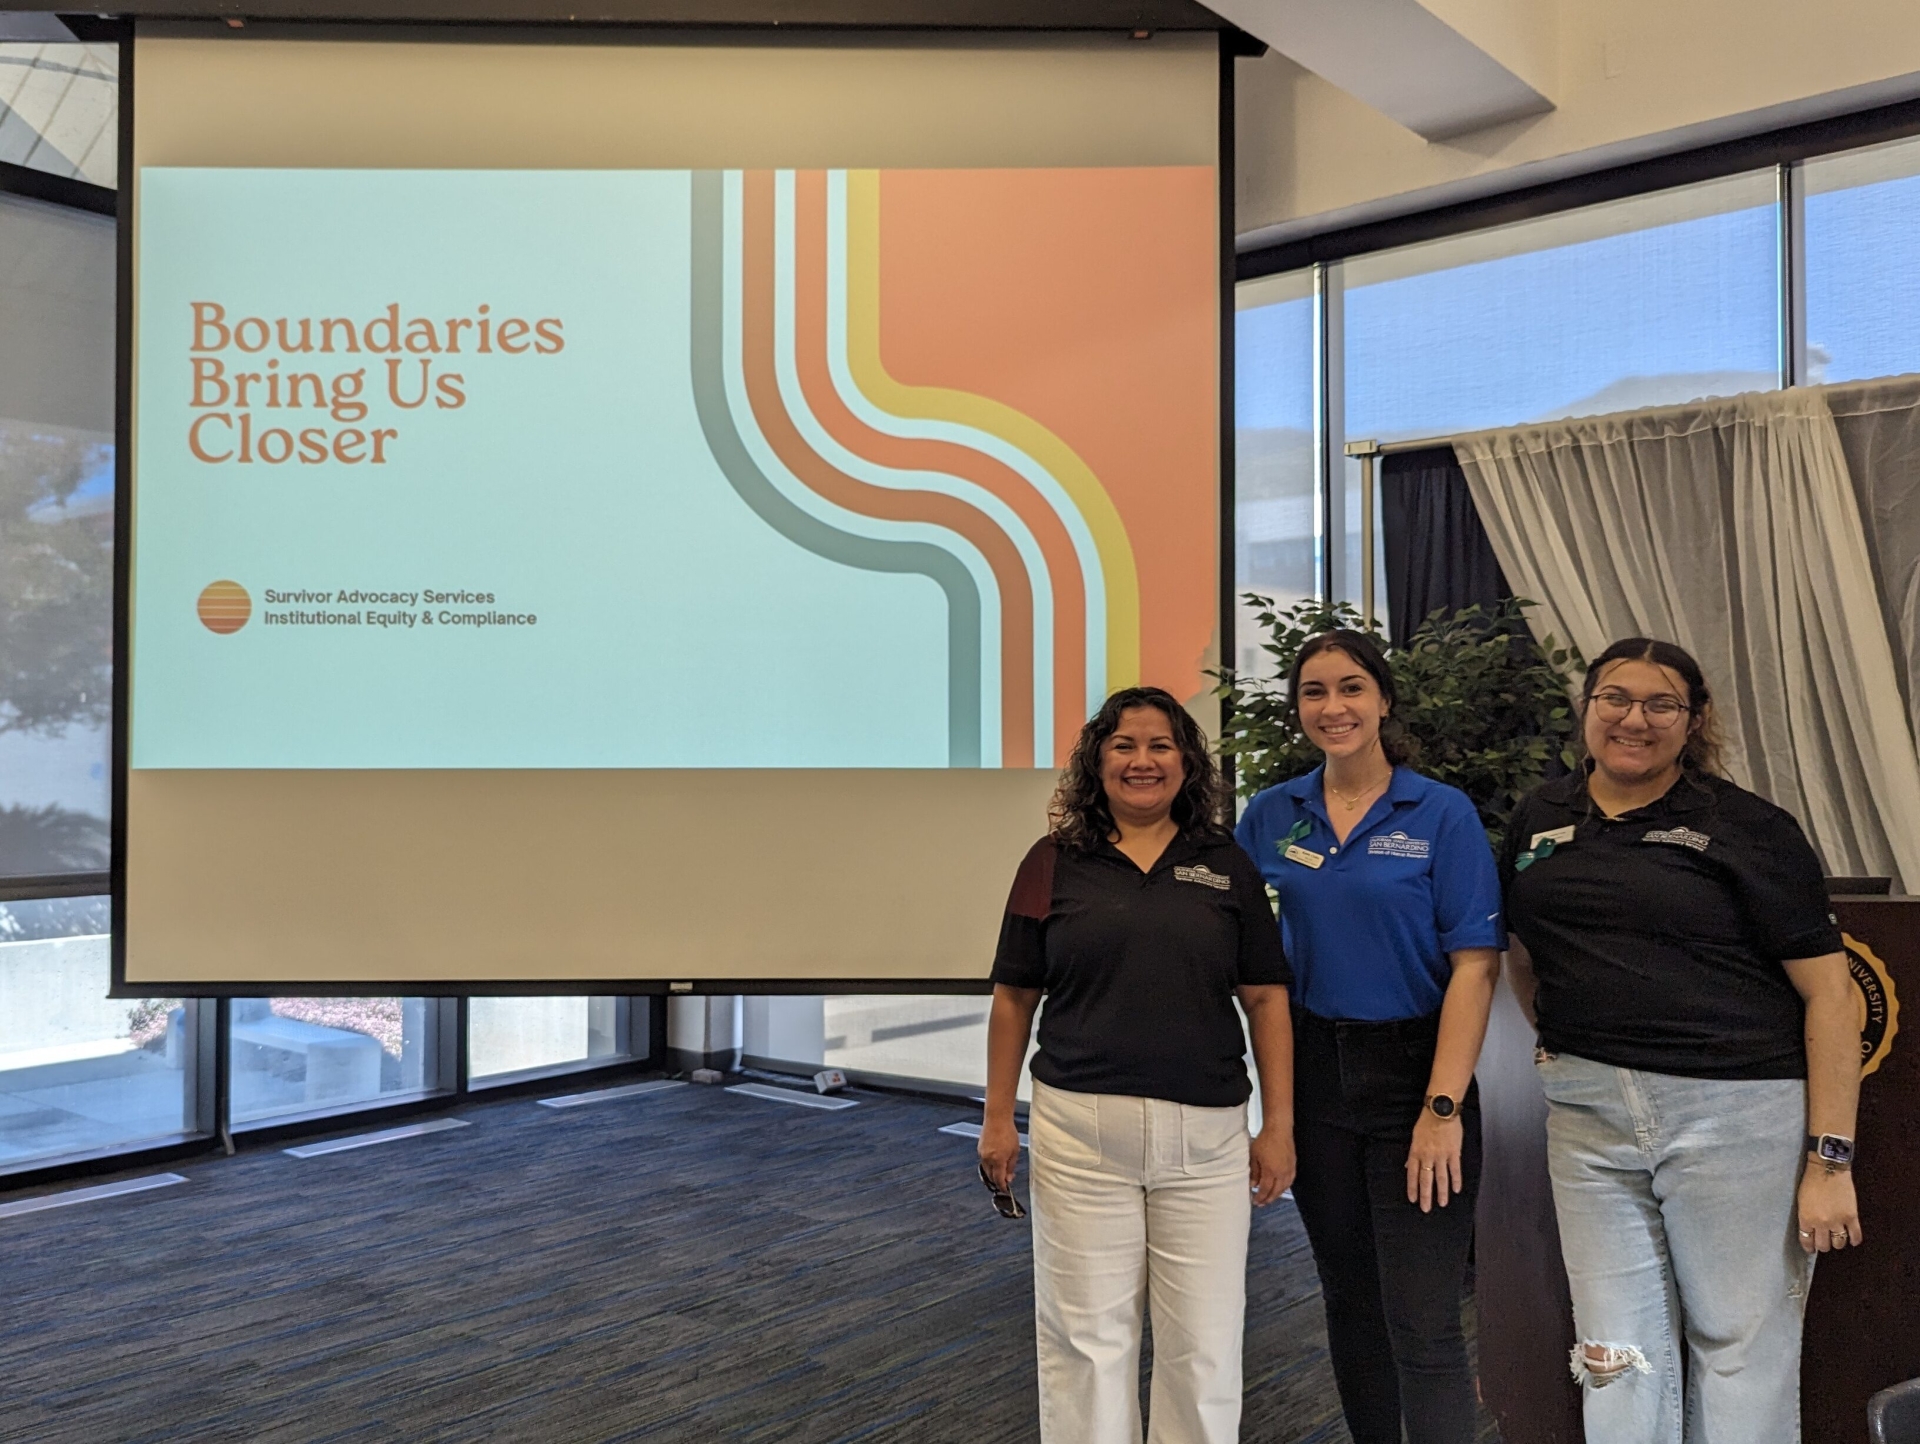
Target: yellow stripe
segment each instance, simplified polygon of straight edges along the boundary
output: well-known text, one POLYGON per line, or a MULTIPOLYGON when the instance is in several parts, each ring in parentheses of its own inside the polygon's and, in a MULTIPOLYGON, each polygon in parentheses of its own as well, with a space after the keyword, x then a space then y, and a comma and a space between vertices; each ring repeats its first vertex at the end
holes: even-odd
POLYGON ((1106 683, 1109 691, 1138 684, 1140 668, 1140 611, 1138 578, 1130 541, 1117 508, 1095 474, 1067 444, 1039 422, 992 399, 947 388, 903 385, 886 373, 879 348, 879 180, 877 171, 848 171, 848 361, 856 383, 875 406, 902 419, 928 419, 969 426, 996 437, 1025 453, 1056 478, 1086 521, 1103 565, 1106 593, 1106 683))

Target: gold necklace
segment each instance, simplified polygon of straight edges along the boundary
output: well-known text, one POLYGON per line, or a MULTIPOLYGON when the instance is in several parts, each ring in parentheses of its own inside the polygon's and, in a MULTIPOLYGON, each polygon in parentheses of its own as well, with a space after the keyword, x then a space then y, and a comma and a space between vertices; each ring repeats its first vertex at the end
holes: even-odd
POLYGON ((1348 809, 1357 809, 1362 798, 1382 787, 1391 780, 1391 768, 1387 776, 1353 793, 1347 793, 1329 781, 1325 784, 1342 800, 1348 809))

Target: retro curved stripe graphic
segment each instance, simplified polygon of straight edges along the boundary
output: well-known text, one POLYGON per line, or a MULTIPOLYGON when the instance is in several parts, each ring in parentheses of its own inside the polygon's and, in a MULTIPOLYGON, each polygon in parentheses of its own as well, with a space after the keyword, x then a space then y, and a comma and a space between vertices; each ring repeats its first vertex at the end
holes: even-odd
POLYGON ((725 175, 717 171, 692 173, 691 244, 692 313, 691 358, 696 411, 709 448, 734 490, 767 524, 802 548, 839 564, 873 572, 924 575, 941 587, 947 606, 949 766, 984 766, 982 740, 982 597, 967 562, 939 546, 922 541, 877 538, 836 527, 795 504, 757 465, 736 425, 728 391, 726 302, 727 280, 725 175))
POLYGON ((1032 673, 1028 690, 1032 744, 1009 734, 1006 765, 1029 766, 1051 763, 1053 750, 1054 655, 1056 634, 1054 586, 1045 551, 1019 511, 994 491, 968 478, 964 469, 940 464, 963 456, 940 457, 867 430, 845 410, 827 372, 824 177, 819 173, 779 172, 775 178, 775 356, 781 399, 799 432, 816 453, 842 473, 873 486, 899 492, 939 493, 974 509, 1008 538, 1020 557, 1033 598, 1032 673))
POLYGON ((735 425, 758 467, 788 499, 808 513, 847 532, 880 540, 910 540, 937 547, 963 563, 972 578, 979 605, 979 649, 976 693, 979 703, 979 766, 1004 765, 1004 620, 1000 581, 989 559, 967 538, 932 520, 883 514, 861 505, 865 490, 810 451, 779 402, 772 349, 772 253, 765 235, 757 251, 749 245, 749 173, 728 171, 723 177, 724 376, 735 425))
MULTIPOLYGON (((990 519, 949 495, 922 491, 898 491, 869 485, 836 469, 809 447, 782 403, 776 370, 775 293, 774 174, 762 171, 745 173, 740 180, 742 358, 746 390, 754 419, 786 469, 818 496, 851 512, 888 521, 931 523, 977 550, 989 563, 1000 606, 999 731, 1000 766, 1033 766, 1033 595, 1018 549, 990 519)), ((983 738, 983 758, 993 752, 990 733, 983 738)))
MULTIPOLYGON (((1022 470, 1038 471, 1025 457, 1009 465, 1004 444, 982 433, 940 423, 901 422, 875 409, 854 386, 845 356, 844 172, 799 172, 791 181, 800 372, 810 407, 837 441, 865 458, 922 480, 918 482, 972 500, 1009 532, 1027 560, 1035 591, 1036 765, 1049 765, 1067 754, 1082 716, 1088 671, 1088 600, 1083 565, 1091 557, 1097 584, 1097 555, 1087 534, 1083 552, 1072 525, 1080 520, 1064 497, 1034 484, 1022 470)), ((1104 677, 1104 655, 1095 647, 1097 674, 1104 677)))
POLYGON ((830 283, 826 173, 804 172, 782 176, 782 275, 791 275, 795 367, 801 395, 796 409, 818 423, 836 454, 857 458, 856 473, 883 485, 939 491, 974 506, 1011 538, 1024 560, 1034 597, 1033 766, 1048 766, 1065 753, 1079 719, 1079 677, 1084 669, 1085 607, 1080 574, 1071 543, 1053 510, 1016 474, 980 452, 948 442, 900 438, 872 428, 851 406, 835 376, 831 349, 835 333, 844 334, 844 318, 835 316, 835 287, 830 283))
MULTIPOLYGON (((998 300, 1059 271, 1074 212, 1058 210, 1038 230, 1002 236, 985 212, 1027 183, 1011 175, 995 190, 991 172, 903 174, 900 227, 888 264, 906 277, 887 293, 882 279, 880 174, 837 171, 728 171, 695 177, 696 343, 714 354, 696 382, 703 423, 733 487, 779 532, 820 555, 880 570, 918 571, 942 584, 949 605, 949 732, 971 766, 1050 767, 1069 750, 1078 723, 1114 686, 1139 679, 1143 665, 1142 574, 1117 501, 1072 444, 1039 417, 1062 413, 1100 429, 1109 388, 1134 385, 1139 361, 1089 356, 1061 376, 1036 413, 995 400, 997 379, 1018 382, 1024 346, 1052 346, 1056 290, 1011 311, 998 300), (975 250, 956 258, 962 278, 951 295, 922 247, 940 242, 928 223, 966 195, 973 205, 947 222, 992 248, 971 268, 975 250), (900 382, 880 358, 881 324, 914 362, 907 374, 940 382, 947 359, 981 391, 900 382), (962 296, 1000 319, 979 338, 951 308, 962 296), (997 265, 1002 291, 979 290, 997 265)), ((1128 452, 1107 457, 1120 482, 1139 487, 1140 471, 1128 452)), ((1173 656, 1205 646, 1191 625, 1173 656)), ((1169 637, 1154 632, 1158 668, 1166 667, 1169 637)), ((1125 180, 1136 192, 1159 183, 1125 180)), ((1128 415, 1108 418, 1126 432, 1128 415)))
POLYGON ((855 385, 878 408, 897 417, 951 422, 991 434, 1036 461, 1059 482, 1089 526, 1099 552, 1106 587, 1105 628, 1106 673, 1103 690, 1136 684, 1140 673, 1140 594, 1132 548, 1121 515, 1095 474, 1069 446, 1039 422, 989 398, 939 387, 911 386, 896 382, 885 368, 878 343, 882 284, 879 271, 880 193, 878 171, 850 171, 846 173, 847 209, 847 326, 849 362, 855 385))
POLYGON ((834 390, 847 409, 872 435, 938 454, 944 467, 974 475, 1017 505, 1046 552, 1057 596, 1055 689, 1057 700, 1055 756, 1063 759, 1071 749, 1079 718, 1096 709, 1106 695, 1106 591, 1099 549, 1083 515, 1056 478, 1031 457, 992 433, 947 420, 893 415, 870 402, 855 382, 848 352, 848 234, 847 171, 826 172, 828 365, 834 390))

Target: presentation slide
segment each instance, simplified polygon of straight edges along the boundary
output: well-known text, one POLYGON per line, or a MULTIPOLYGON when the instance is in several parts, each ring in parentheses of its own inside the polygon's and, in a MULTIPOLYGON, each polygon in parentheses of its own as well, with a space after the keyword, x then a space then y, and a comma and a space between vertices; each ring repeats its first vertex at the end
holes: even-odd
POLYGON ((1012 870, 1046 825, 1047 801, 1079 727, 1113 687, 1164 685, 1208 718, 1218 640, 1223 264, 1218 162, 1222 57, 1212 33, 729 35, 389 28, 311 31, 156 21, 133 41, 129 402, 123 445, 126 705, 118 711, 115 988, 125 996, 985 988, 1012 870))
POLYGON ((1107 690, 1143 679, 1198 694, 1217 623, 1215 180, 1210 165, 834 170, 355 169, 144 166, 139 179, 130 769, 1052 769, 1107 690))

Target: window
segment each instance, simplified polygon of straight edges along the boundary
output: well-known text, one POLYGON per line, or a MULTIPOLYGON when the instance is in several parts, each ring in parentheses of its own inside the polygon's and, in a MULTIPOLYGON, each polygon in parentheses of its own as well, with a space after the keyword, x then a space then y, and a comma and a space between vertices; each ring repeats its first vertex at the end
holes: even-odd
POLYGON ((53 1160, 164 1142, 202 1129, 195 1123, 200 1096, 195 1065, 200 1005, 182 999, 110 1000, 109 900, 99 897, 0 904, 0 1173, 53 1160))
POLYGON ((1779 385, 1777 187, 1771 169, 1349 260, 1344 268, 1346 436, 1381 440, 1441 435, 1532 421, 1615 412, 1779 385))
MULTIPOLYGON (((1325 447, 1336 459, 1347 441, 1446 437, 1470 430, 1625 410, 1778 386, 1780 373, 1779 207, 1776 174, 1771 169, 1353 258, 1325 267, 1324 301, 1315 302, 1311 272, 1299 272, 1243 283, 1237 290, 1237 589, 1310 596, 1319 558, 1334 597, 1360 602, 1362 507, 1359 462, 1348 459, 1334 481, 1334 507, 1316 506, 1314 417, 1329 412, 1325 447), (1315 328, 1328 337, 1330 379, 1315 376, 1315 328)), ((1375 615, 1386 615, 1379 531, 1375 526, 1375 615)), ((1248 668, 1256 642, 1246 630, 1239 639, 1239 665, 1248 668)))
POLYGON ((477 1085, 608 1063, 644 1054, 647 1000, 617 996, 569 996, 561 997, 477 997, 470 999, 468 1028, 469 1078, 477 1085), (639 1024, 639 1047, 634 1044, 636 1016, 639 1024))
MULTIPOLYGON (((747 997, 742 1010, 742 1054, 748 1064, 768 1064, 811 1071, 825 1067, 931 1085, 943 1091, 976 1093, 985 1087, 987 1022, 991 999, 980 995, 873 994, 839 996, 747 997)), ((1029 1097, 1030 1080, 1023 1070, 1017 1097, 1029 1097)))
MULTIPOLYGON (((1293 273, 1239 286, 1236 292, 1235 382, 1236 428, 1234 586, 1237 597, 1253 591, 1286 606, 1317 594, 1320 567, 1315 456, 1314 322, 1311 274, 1293 273)), ((1261 650, 1253 611, 1242 602, 1238 618, 1235 667, 1245 675, 1263 675, 1271 671, 1271 658, 1261 650)))
MULTIPOLYGON (((1769 169, 1348 260, 1342 274, 1346 440, 1427 438, 1535 421, 1631 410, 1780 385, 1777 178, 1769 169)), ((1352 600, 1360 594, 1360 465, 1348 460, 1344 479, 1345 517, 1335 591, 1352 600)), ((1384 582, 1375 580, 1376 613, 1386 616, 1384 582)), ((1377 526, 1375 578, 1385 575, 1377 526)))
POLYGON ((230 1003, 231 1111, 235 1125, 342 1111, 446 1088, 440 1047, 444 1007, 439 1000, 420 998, 236 998, 230 1003))
POLYGON ((1807 377, 1812 382, 1853 380, 1920 372, 1920 204, 1920 140, 1909 140, 1806 162, 1801 169, 1805 214, 1807 377))
POLYGON ((118 51, 113 44, 39 43, 0 43, 0 157, 3 161, 111 188, 117 183, 117 149, 118 51))
POLYGON ((106 218, 0 195, 0 876, 25 877, 106 870, 108 858, 113 523, 114 225, 106 218))

